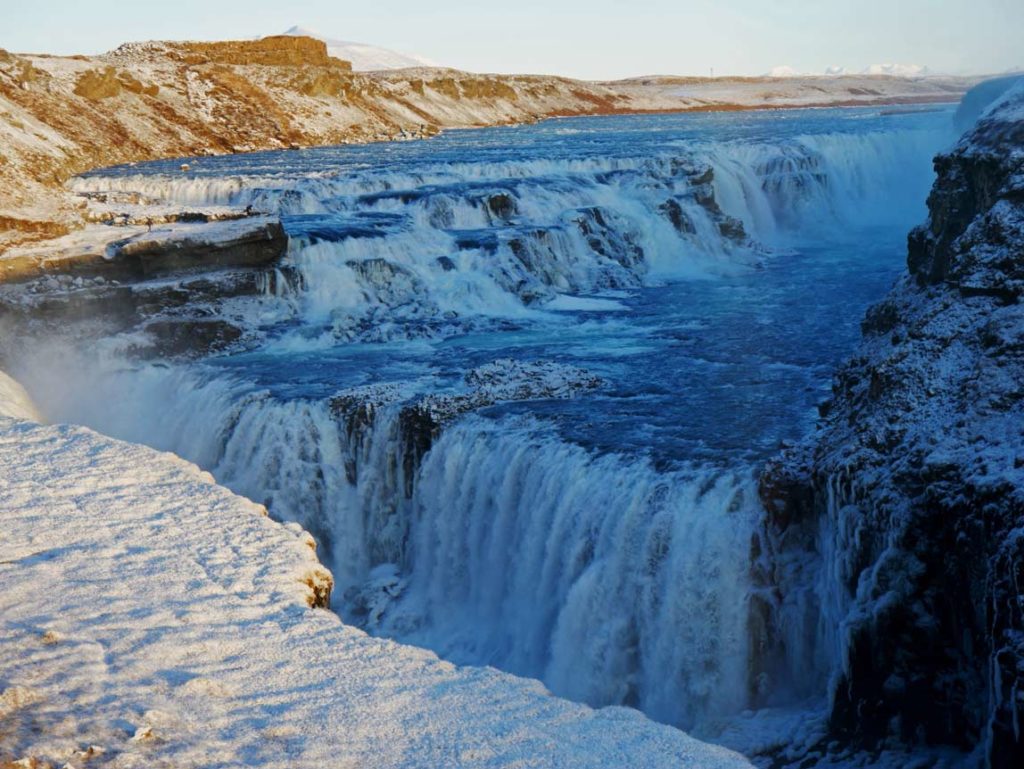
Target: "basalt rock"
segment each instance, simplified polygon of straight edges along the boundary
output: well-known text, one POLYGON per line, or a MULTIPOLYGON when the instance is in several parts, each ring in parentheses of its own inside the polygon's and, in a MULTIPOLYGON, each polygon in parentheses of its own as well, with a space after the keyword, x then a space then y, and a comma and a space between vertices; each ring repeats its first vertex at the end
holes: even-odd
POLYGON ((134 237, 107 248, 106 260, 137 273, 140 277, 149 278, 164 275, 242 267, 264 267, 278 260, 286 251, 287 237, 279 221, 261 217, 212 225, 195 231, 176 229, 134 237))
POLYGON ((759 574, 767 593, 777 597, 759 624, 765 676, 788 655, 788 677, 799 678, 808 661, 797 658, 800 633, 831 653, 820 681, 830 680, 832 735, 851 745, 877 750, 896 741, 955 745, 998 768, 1024 765, 1024 525, 1024 315, 1019 304, 1024 280, 1024 88, 1016 88, 985 115, 951 152, 936 159, 937 180, 929 198, 929 220, 909 236, 908 272, 886 299, 867 313, 861 349, 837 373, 830 405, 810 441, 770 464, 760 482, 768 516, 756 548, 773 564, 759 574), (816 584, 808 597, 808 574, 816 584))
POLYGON ((7 253, 0 260, 0 284, 30 281, 48 276, 113 280, 132 282, 166 276, 215 271, 233 268, 250 268, 267 267, 280 259, 287 249, 287 237, 280 222, 275 218, 257 216, 231 220, 200 222, 156 228, 114 240, 108 235, 106 241, 75 243, 66 248, 59 247, 59 242, 51 247, 36 247, 7 253))
POLYGON ((372 425, 384 408, 394 406, 397 410, 397 438, 400 443, 406 496, 411 496, 413 480, 421 459, 430 449, 446 427, 465 414, 507 402, 529 400, 570 398, 600 387, 603 383, 600 378, 581 368, 549 361, 524 362, 511 359, 500 359, 471 370, 464 376, 464 386, 449 392, 438 392, 420 396, 407 386, 383 384, 352 388, 337 394, 329 403, 334 416, 343 422, 350 438, 372 425))
POLYGON ((144 331, 154 342, 153 347, 145 350, 147 354, 163 358, 170 357, 201 356, 224 350, 239 341, 243 332, 236 326, 222 319, 169 319, 153 321, 144 327, 144 331))

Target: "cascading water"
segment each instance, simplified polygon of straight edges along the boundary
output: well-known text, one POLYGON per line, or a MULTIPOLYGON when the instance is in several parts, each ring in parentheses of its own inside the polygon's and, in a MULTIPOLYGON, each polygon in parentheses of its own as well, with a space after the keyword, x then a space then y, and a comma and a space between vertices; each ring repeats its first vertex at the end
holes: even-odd
POLYGON ((559 441, 533 425, 468 421, 445 434, 424 460, 412 503, 414 513, 407 546, 412 556, 400 610, 380 621, 380 630, 432 648, 460 663, 488 662, 524 675, 539 675, 558 693, 593 704, 626 703, 668 722, 694 724, 697 718, 736 712, 747 700, 747 548, 759 510, 753 480, 707 469, 659 473, 648 464, 610 455, 595 457, 579 447, 559 441))
MULTIPOLYGON (((594 704, 627 703, 667 722, 697 728, 750 706, 822 691, 837 655, 835 640, 794 629, 786 658, 765 669, 749 607, 756 592, 751 535, 760 514, 754 482, 758 462, 807 426, 834 363, 852 343, 861 312, 898 270, 904 230, 918 218, 929 182, 930 157, 945 141, 947 114, 919 112, 898 115, 858 110, 731 116, 614 118, 455 134, 417 146, 336 149, 197 160, 189 177, 172 177, 169 163, 103 172, 76 181, 79 191, 123 190, 182 205, 232 204, 280 213, 291 238, 287 258, 264 280, 262 296, 227 299, 219 309, 257 334, 253 348, 195 364, 129 364, 100 344, 96 356, 27 354, 12 367, 50 417, 84 422, 107 433, 174 451, 211 470, 221 482, 312 530, 337 578, 336 604, 342 615, 372 631, 432 648, 457 662, 494 665, 541 679, 556 693, 594 704), (575 398, 508 402, 500 397, 452 420, 423 423, 413 405, 432 392, 465 397, 467 370, 504 358, 581 366, 604 382, 598 390, 575 398), (394 392, 345 411, 334 397, 389 382, 394 392)), ((790 615, 813 626, 826 598, 812 592, 790 615)))

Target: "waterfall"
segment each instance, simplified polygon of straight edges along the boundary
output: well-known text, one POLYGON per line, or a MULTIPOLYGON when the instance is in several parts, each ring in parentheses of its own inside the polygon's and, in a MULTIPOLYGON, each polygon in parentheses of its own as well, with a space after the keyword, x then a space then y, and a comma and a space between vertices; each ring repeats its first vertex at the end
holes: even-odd
MULTIPOLYGON (((441 384, 418 368, 404 397, 342 414, 332 404, 331 369, 315 394, 268 385, 216 361, 167 366, 64 351, 54 356, 26 355, 16 369, 49 419, 78 421, 117 437, 171 450, 211 471, 220 482, 312 531, 337 580, 336 609, 370 631, 426 646, 457 662, 493 665, 543 680, 555 693, 597 705, 630 704, 665 722, 695 728, 766 701, 788 675, 796 697, 820 691, 843 657, 842 640, 825 625, 843 612, 843 595, 823 592, 822 560, 787 565, 793 578, 782 611, 787 659, 766 667, 750 611, 759 587, 752 578, 752 534, 761 515, 752 466, 681 462, 666 468, 639 454, 605 453, 566 441, 547 421, 510 414, 468 415, 428 436, 403 421, 403 403, 441 384)), ((232 159, 202 160, 195 175, 172 175, 166 167, 100 172, 72 182, 79 192, 119 191, 179 206, 249 206, 280 215, 290 238, 286 258, 261 278, 262 296, 232 298, 231 313, 262 333, 258 350, 286 371, 296 350, 443 337, 548 323, 561 295, 633 289, 677 278, 728 276, 759 266, 795 243, 839 231, 859 232, 879 217, 912 222, 928 187, 931 154, 942 143, 942 129, 893 129, 791 135, 779 140, 701 139, 586 156, 502 157, 484 151, 476 161, 446 150, 364 164, 335 149, 232 159)), ((850 533, 822 531, 819 551, 841 546, 850 533)))
POLYGON ((700 468, 659 474, 645 461, 614 455, 597 456, 553 437, 533 422, 511 424, 471 418, 446 432, 426 457, 417 478, 404 574, 409 582, 398 606, 381 620, 381 631, 434 648, 456 661, 492 664, 525 675, 539 677, 556 693, 596 705, 623 704, 636 706, 662 721, 693 727, 702 719, 739 711, 748 701, 747 663, 750 533, 760 513, 753 476, 700 468))
POLYGON ((395 167, 322 167, 300 158, 290 174, 258 166, 248 175, 183 175, 98 172, 73 181, 73 189, 86 194, 123 193, 166 204, 249 206, 281 216, 291 243, 277 279, 264 282, 266 290, 258 311, 247 314, 247 322, 273 336, 290 335, 293 340, 329 346, 342 341, 375 341, 455 335, 492 323, 528 320, 558 296, 630 288, 676 278, 727 273, 763 262, 774 248, 787 248, 795 239, 872 222, 913 221, 927 190, 932 152, 942 144, 943 129, 933 128, 799 135, 780 142, 720 141, 691 142, 652 154, 510 160, 420 159, 395 167))
POLYGON ((138 369, 113 369, 82 380, 60 400, 47 393, 53 419, 73 414, 103 432, 169 449, 211 470, 220 482, 312 531, 337 581, 337 609, 369 630, 434 649, 457 662, 492 665, 543 680, 555 693, 597 705, 630 704, 664 721, 693 727, 701 720, 742 710, 750 700, 748 611, 751 532, 760 514, 753 471, 695 467, 659 472, 647 460, 612 454, 598 455, 558 439, 545 424, 529 419, 468 417, 446 429, 419 462, 409 462, 409 437, 394 406, 343 418, 322 401, 285 400, 203 370, 148 366, 138 369), (381 573, 399 576, 381 583, 381 573))

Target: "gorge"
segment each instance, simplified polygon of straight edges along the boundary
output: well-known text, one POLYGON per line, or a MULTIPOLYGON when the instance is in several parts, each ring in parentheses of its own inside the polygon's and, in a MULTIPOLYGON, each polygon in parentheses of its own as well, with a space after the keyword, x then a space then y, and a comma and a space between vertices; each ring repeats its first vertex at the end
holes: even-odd
POLYGON ((590 117, 445 133, 426 142, 291 150, 149 162, 85 172, 68 183, 98 224, 66 237, 61 258, 26 249, 0 289, 0 367, 24 386, 45 421, 83 425, 105 436, 172 452, 313 538, 335 584, 330 605, 347 624, 474 669, 485 665, 543 683, 554 695, 595 707, 624 706, 770 766, 1015 766, 1019 760, 1021 445, 1019 374, 1023 91, 1007 90, 958 144, 951 106, 590 117))

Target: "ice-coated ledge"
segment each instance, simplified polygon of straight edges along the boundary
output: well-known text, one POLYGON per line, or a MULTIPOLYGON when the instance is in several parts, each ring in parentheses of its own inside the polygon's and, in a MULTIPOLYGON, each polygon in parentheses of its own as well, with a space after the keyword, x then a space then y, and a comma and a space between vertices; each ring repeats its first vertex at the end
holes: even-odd
POLYGON ((135 223, 121 227, 93 224, 53 241, 8 250, 0 255, 0 283, 19 282, 50 276, 100 277, 131 281, 178 274, 186 274, 231 268, 251 268, 268 266, 281 257, 287 248, 287 238, 278 218, 266 216, 246 216, 241 218, 217 219, 201 222, 169 222, 150 228, 135 223))
POLYGON ((262 508, 216 485, 208 474, 175 456, 110 439, 83 428, 18 421, 32 412, 19 387, 0 379, 0 698, 0 762, 28 759, 27 765, 334 767, 699 767, 721 769, 750 766, 742 757, 622 708, 596 710, 552 697, 539 683, 486 669, 455 667, 427 651, 368 636, 313 604, 322 602, 329 577, 314 555, 311 537, 296 526, 274 523, 262 508))

